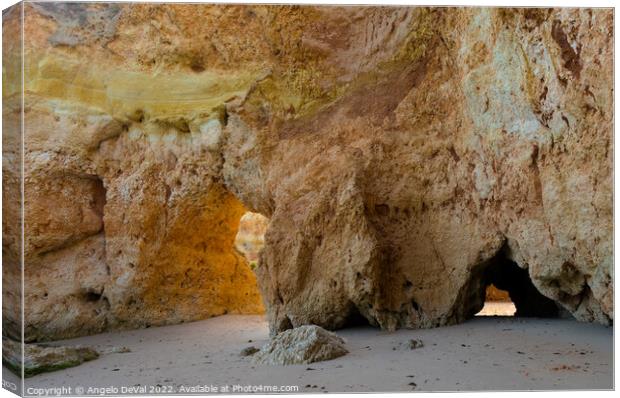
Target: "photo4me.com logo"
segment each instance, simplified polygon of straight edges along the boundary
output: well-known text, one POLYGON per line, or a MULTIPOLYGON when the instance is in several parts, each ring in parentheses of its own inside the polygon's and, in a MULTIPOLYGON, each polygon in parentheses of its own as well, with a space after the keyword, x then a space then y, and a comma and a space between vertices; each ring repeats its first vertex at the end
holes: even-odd
POLYGON ((273 386, 257 385, 232 385, 231 389, 233 393, 258 393, 281 392, 299 392, 299 386, 295 385, 273 386))

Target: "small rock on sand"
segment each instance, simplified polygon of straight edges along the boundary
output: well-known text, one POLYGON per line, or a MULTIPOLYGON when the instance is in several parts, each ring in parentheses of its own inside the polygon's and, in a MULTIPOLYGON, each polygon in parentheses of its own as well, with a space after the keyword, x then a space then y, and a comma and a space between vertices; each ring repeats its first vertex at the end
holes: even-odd
POLYGON ((423 342, 421 340, 417 339, 409 339, 408 341, 404 342, 402 342, 397 346, 393 348, 394 350, 401 349, 407 349, 412 350, 420 348, 424 346, 423 342))
POLYGON ((259 349, 253 346, 250 346, 245 348, 240 352, 240 356, 244 357, 254 355, 257 351, 258 353, 259 349))
POLYGON ((347 354, 348 352, 344 345, 346 341, 335 334, 315 325, 305 325, 296 328, 287 330, 277 335, 258 352, 254 355, 253 362, 257 364, 279 365, 306 364, 333 359, 347 354))

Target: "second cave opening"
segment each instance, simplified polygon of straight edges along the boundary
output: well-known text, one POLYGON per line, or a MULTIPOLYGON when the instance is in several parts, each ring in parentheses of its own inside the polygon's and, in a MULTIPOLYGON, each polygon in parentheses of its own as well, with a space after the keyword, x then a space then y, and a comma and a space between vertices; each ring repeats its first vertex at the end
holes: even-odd
MULTIPOLYGON (((484 296, 484 306, 474 315, 479 316, 505 316, 528 317, 540 317, 551 318, 560 316, 562 312, 558 304, 540 293, 531 280, 527 269, 522 268, 508 257, 505 248, 483 266, 481 287, 485 290, 479 294, 484 296)), ((241 218, 237 235, 235 241, 235 248, 244 255, 252 269, 258 267, 259 255, 260 251, 264 245, 264 237, 269 220, 259 213, 247 212, 241 218)))
POLYGON ((484 272, 485 300, 484 306, 475 316, 494 316, 540 317, 551 318, 558 317, 561 311, 558 305, 552 300, 540 293, 531 280, 527 269, 522 268, 515 262, 505 256, 505 252, 503 249, 490 263, 484 272))

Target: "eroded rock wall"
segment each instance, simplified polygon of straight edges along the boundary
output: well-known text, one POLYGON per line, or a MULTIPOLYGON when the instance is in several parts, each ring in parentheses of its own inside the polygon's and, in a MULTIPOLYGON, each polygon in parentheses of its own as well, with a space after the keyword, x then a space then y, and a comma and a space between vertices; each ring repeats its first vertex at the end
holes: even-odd
POLYGON ((3 63, 2 148, 2 238, 3 242, 2 259, 2 295, 3 333, 11 333, 16 340, 21 340, 21 327, 22 323, 21 310, 21 257, 22 245, 21 238, 22 234, 21 211, 22 196, 21 191, 22 172, 21 157, 22 137, 21 130, 22 96, 18 93, 11 92, 6 88, 11 85, 20 86, 22 65, 20 57, 21 31, 20 6, 13 6, 3 12, 3 30, 2 41, 3 63))
POLYGON ((611 17, 605 10, 438 10, 416 9, 409 35, 391 57, 369 74, 361 73, 337 99, 310 115, 279 117, 276 109, 270 119, 257 112, 256 103, 264 105, 269 97, 256 89, 239 111, 232 108, 228 126, 231 137, 255 130, 255 138, 229 142, 235 160, 225 163, 224 174, 230 187, 243 197, 250 169, 267 180, 268 192, 245 199, 272 216, 266 247, 258 270, 264 295, 268 301, 274 331, 310 322, 338 328, 358 313, 384 328, 434 326, 462 321, 482 308, 481 286, 487 262, 502 251, 527 271, 540 292, 560 303, 581 320, 608 323, 613 314, 612 302, 611 197, 611 17), (255 145, 243 162, 237 161, 238 148, 259 137, 272 137, 269 145, 255 145))
POLYGON ((26 6, 26 266, 27 334, 30 339, 55 338, 107 329, 177 322, 228 312, 257 312, 261 307, 253 272, 233 247, 238 221, 245 209, 268 216, 270 221, 256 273, 273 332, 309 323, 337 329, 360 317, 383 328, 440 326, 463 321, 483 307, 486 268, 500 252, 526 270, 538 290, 570 311, 578 320, 608 323, 613 319, 612 218, 613 12, 605 9, 546 9, 526 10, 463 8, 240 6, 118 4, 74 5, 30 4, 26 6))

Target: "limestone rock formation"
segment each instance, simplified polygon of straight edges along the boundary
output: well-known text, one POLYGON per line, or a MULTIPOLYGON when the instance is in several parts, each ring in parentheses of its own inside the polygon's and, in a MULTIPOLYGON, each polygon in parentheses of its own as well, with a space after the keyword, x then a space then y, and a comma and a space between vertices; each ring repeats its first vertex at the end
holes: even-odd
MULTIPOLYGON (((273 333, 311 323, 333 330, 361 320, 383 328, 444 326, 466 320, 482 307, 492 267, 513 263, 528 273, 523 289, 533 289, 582 320, 609 324, 613 318, 612 225, 613 11, 608 9, 534 9, 258 6, 26 3, 25 8, 25 157, 25 318, 27 340, 53 339, 109 329, 180 322, 227 313, 255 313, 263 311, 255 275, 233 245, 240 217, 248 210, 270 218, 256 274, 273 333)), ((4 281, 19 278, 19 145, 4 145, 4 281)), ((18 131, 20 110, 18 46, 5 46, 4 124, 18 131)), ((4 311, 8 334, 18 335, 19 312, 4 311)), ((19 26, 15 12, 3 14, 5 35, 19 26)), ((9 284, 8 304, 19 299, 18 284, 9 284)), ((13 143, 20 135, 4 134, 13 143)))
MULTIPOLYGON (((25 377, 30 377, 40 373, 63 369, 70 367, 76 366, 84 362, 99 358, 98 352, 90 347, 80 346, 73 347, 65 346, 46 346, 34 344, 24 344, 24 357, 23 368, 25 377)), ((2 344, 2 354, 3 362, 6 366, 17 374, 21 374, 22 364, 22 353, 21 344, 8 339, 3 339, 2 344)))
POLYGON ((264 346, 252 357, 252 361, 256 364, 271 365, 282 365, 305 364, 333 359, 347 354, 348 350, 345 347, 345 341, 334 333, 315 325, 306 325, 287 330, 272 338, 272 340, 264 346))

